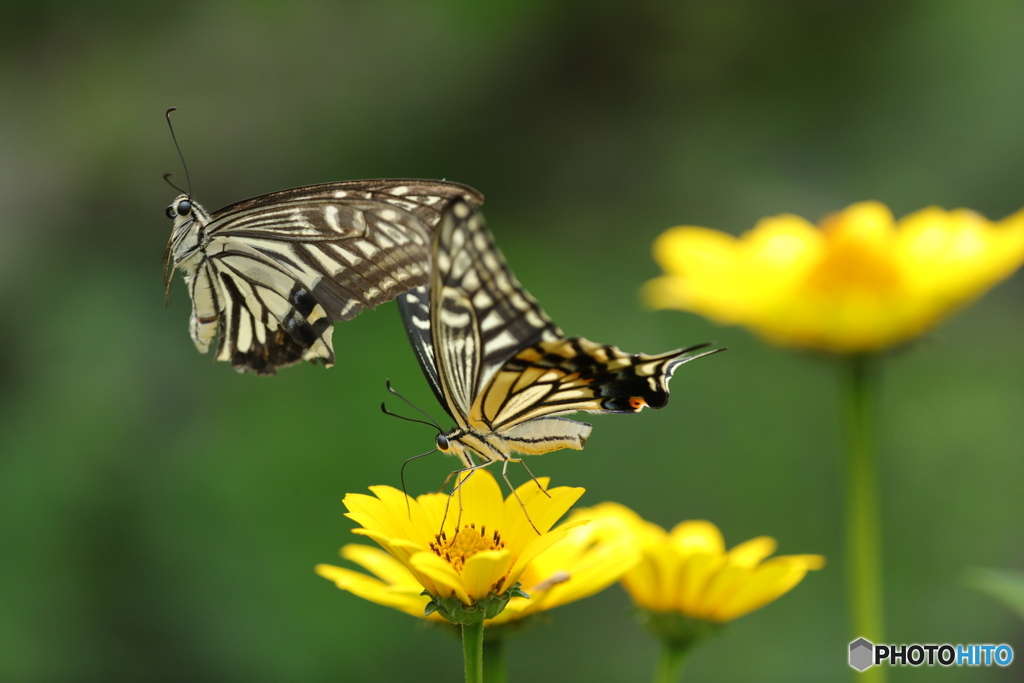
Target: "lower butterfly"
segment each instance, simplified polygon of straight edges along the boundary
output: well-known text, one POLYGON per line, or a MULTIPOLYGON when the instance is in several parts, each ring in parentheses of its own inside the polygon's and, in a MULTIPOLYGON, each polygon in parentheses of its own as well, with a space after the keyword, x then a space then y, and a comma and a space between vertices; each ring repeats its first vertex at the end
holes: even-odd
POLYGON ((564 448, 582 449, 592 426, 560 416, 578 411, 621 413, 639 412, 643 407, 662 408, 669 400, 669 380, 680 365, 723 350, 703 344, 656 355, 632 354, 578 337, 566 338, 511 272, 475 206, 455 199, 444 212, 433 240, 432 272, 429 286, 417 288, 397 298, 405 327, 422 369, 439 401, 457 425, 436 437, 437 450, 457 456, 467 470, 497 462, 519 462, 513 455, 537 455, 564 448))
POLYGON ((182 269, 192 302, 189 330, 196 349, 205 354, 218 336, 216 360, 230 362, 239 371, 251 371, 261 375, 274 374, 277 369, 304 360, 332 365, 335 359, 332 341, 333 323, 348 319, 429 281, 432 234, 445 204, 454 199, 480 205, 484 196, 469 186, 443 181, 417 180, 366 180, 322 184, 285 190, 248 199, 209 214, 186 193, 179 195, 166 210, 174 224, 165 255, 165 286, 169 295, 172 271, 182 269))

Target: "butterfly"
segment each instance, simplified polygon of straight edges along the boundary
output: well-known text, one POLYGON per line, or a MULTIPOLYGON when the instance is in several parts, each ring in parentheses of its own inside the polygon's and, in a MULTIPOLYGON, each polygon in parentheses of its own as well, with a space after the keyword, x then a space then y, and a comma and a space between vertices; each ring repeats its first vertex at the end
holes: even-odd
POLYGON ((447 207, 434 236, 431 282, 397 297, 406 330, 421 367, 441 405, 456 423, 455 429, 437 434, 436 449, 458 457, 467 470, 497 462, 519 462, 512 454, 537 455, 564 448, 581 450, 591 432, 591 425, 560 416, 577 411, 623 413, 663 407, 669 400, 668 382, 679 365, 725 349, 706 349, 707 343, 656 355, 632 354, 579 337, 567 338, 515 278, 474 205, 456 199, 447 207))
POLYGON ((306 360, 330 366, 336 361, 332 344, 333 322, 347 320, 414 287, 429 282, 432 232, 443 208, 453 197, 480 205, 484 197, 472 187, 446 181, 385 179, 328 183, 284 190, 241 201, 210 214, 184 192, 165 211, 174 222, 164 259, 164 277, 168 298, 173 271, 182 269, 192 303, 189 331, 196 348, 205 354, 218 336, 216 361, 230 361, 237 370, 272 376, 278 368, 306 360))

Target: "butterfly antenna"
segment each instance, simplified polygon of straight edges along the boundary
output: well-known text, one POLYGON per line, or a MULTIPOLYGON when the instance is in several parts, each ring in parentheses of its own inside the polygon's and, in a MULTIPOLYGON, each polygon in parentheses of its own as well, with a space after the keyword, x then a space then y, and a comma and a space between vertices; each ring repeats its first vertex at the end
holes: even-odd
POLYGON ((436 429, 441 432, 444 432, 440 425, 424 410, 403 396, 393 388, 390 382, 390 378, 386 382, 386 386, 388 391, 399 398, 413 408, 425 416, 436 429))
POLYGON ((175 184, 169 179, 174 175, 171 171, 163 175, 164 180, 174 189, 183 194, 188 194, 187 192, 175 184))
POLYGON ((407 465, 413 461, 431 454, 437 451, 436 447, 435 449, 409 458, 402 464, 400 471, 400 478, 402 490, 406 496, 407 510, 407 514, 411 519, 411 507, 410 498, 408 495, 404 477, 404 472, 407 465))
MULTIPOLYGON (((172 137, 172 139, 177 150, 185 171, 188 189, 186 193, 191 200, 191 183, 187 165, 176 137, 170 117, 171 112, 176 110, 178 107, 171 107, 166 110, 165 115, 172 137)), ((165 174, 164 178, 167 179, 170 174, 165 174)))
POLYGON ((386 408, 386 404, 382 402, 381 409, 384 414, 407 421, 426 425, 427 426, 436 428, 442 431, 437 425, 421 420, 404 416, 391 412, 386 408))

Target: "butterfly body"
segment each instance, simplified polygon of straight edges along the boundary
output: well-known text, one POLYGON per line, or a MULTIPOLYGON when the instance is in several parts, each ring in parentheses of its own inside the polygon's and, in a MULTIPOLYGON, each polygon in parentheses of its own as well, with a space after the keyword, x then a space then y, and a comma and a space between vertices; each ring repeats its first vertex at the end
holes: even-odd
POLYGON ((291 189, 249 199, 210 214, 183 193, 167 209, 174 223, 165 258, 167 289, 174 269, 182 269, 193 305, 189 328, 196 349, 205 354, 219 336, 216 360, 230 361, 238 370, 272 375, 278 368, 306 360, 330 366, 335 360, 332 341, 333 323, 349 319, 429 280, 432 232, 444 205, 455 197, 480 204, 484 197, 468 186, 440 181, 406 180, 373 180, 330 183, 291 189))
POLYGON ((722 349, 694 353, 706 344, 657 355, 631 354, 578 337, 566 338, 511 272, 474 206, 455 200, 446 211, 435 233, 433 267, 429 287, 418 287, 397 298, 406 328, 421 366, 436 396, 456 423, 456 428, 437 436, 438 450, 458 456, 466 468, 493 462, 514 460, 514 454, 536 455, 564 448, 582 450, 592 426, 561 416, 575 411, 635 413, 645 407, 662 408, 669 399, 668 382, 678 365, 722 349))

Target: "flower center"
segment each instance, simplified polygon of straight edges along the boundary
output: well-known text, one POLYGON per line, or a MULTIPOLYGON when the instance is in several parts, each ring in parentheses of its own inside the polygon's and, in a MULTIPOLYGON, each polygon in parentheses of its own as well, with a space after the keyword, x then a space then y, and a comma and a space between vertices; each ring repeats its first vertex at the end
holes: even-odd
POLYGON ((453 537, 450 542, 443 531, 435 537, 435 541, 430 543, 430 548, 434 554, 446 560, 457 572, 461 573, 465 562, 474 555, 482 551, 503 549, 505 544, 499 531, 495 530, 489 535, 485 526, 480 526, 479 531, 473 523, 457 528, 453 537))
POLYGON ((823 293, 831 295, 847 295, 854 292, 879 296, 891 295, 901 284, 901 276, 894 263, 894 259, 877 248, 855 242, 832 246, 829 252, 809 275, 807 285, 823 293))

